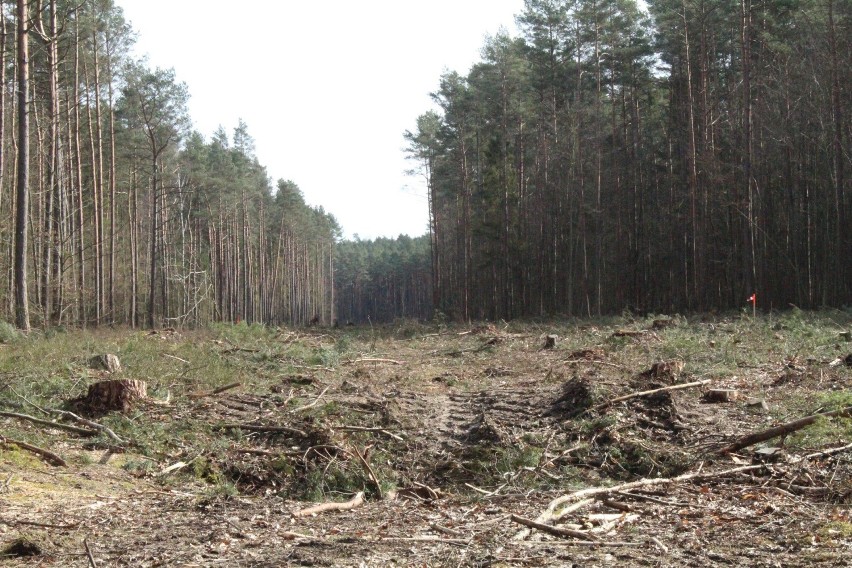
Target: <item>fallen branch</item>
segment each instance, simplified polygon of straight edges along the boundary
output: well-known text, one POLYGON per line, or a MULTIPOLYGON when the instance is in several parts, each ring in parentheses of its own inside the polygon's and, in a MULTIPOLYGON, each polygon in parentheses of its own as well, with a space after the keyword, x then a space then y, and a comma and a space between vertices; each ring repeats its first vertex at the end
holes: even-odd
MULTIPOLYGON (((608 487, 592 487, 561 496, 551 502, 543 513, 535 521, 541 523, 558 520, 577 509, 577 505, 592 503, 592 497, 625 491, 641 487, 669 485, 685 481, 709 479, 746 471, 761 469, 766 466, 761 464, 757 465, 742 466, 716 472, 684 474, 673 478, 665 478, 643 479, 608 487), (558 508, 564 504, 581 499, 585 500, 557 512, 558 508)), ((514 539, 523 539, 529 531, 522 531, 514 535, 514 539)))
POLYGON ((162 353, 163 356, 171 358, 179 361, 185 364, 190 364, 190 362, 184 359, 170 354, 164 353, 162 353))
POLYGON ((87 557, 90 564, 91 568, 97 568, 97 564, 90 549, 88 542, 88 537, 85 537, 83 541, 87 557))
POLYGON ((201 398, 209 396, 213 396, 233 389, 243 385, 241 382, 235 382, 215 389, 209 392, 205 393, 201 393, 190 395, 190 398, 201 398))
POLYGON ((70 418, 79 423, 104 433, 109 437, 120 444, 127 444, 127 441, 115 434, 111 429, 96 422, 84 418, 72 412, 63 410, 51 409, 51 413, 70 418))
POLYGON ((16 413, 12 412, 0 411, 0 416, 15 418, 28 421, 38 425, 45 426, 62 430, 85 436, 95 436, 98 432, 74 426, 63 424, 37 418, 29 415, 16 413))
POLYGON ((329 511, 338 511, 349 510, 364 504, 364 492, 358 492, 353 498, 345 502, 331 502, 323 503, 294 512, 292 516, 301 517, 318 514, 329 511))
POLYGON ((711 379, 706 379, 704 380, 658 388, 646 391, 637 392, 615 398, 589 408, 592 410, 599 410, 620 402, 634 398, 652 395, 660 392, 686 389, 705 385, 711 382, 711 379))
POLYGON ((563 364, 580 364, 601 365, 608 366, 625 372, 629 371, 626 367, 605 361, 600 360, 588 359, 569 359, 561 362, 563 364))
POLYGON ((345 364, 351 364, 364 362, 375 363, 388 363, 398 365, 402 365, 406 363, 405 361, 400 361, 391 359, 383 358, 365 358, 367 357, 351 360, 347 360, 342 363, 345 364))
MULTIPOLYGON (((585 499, 561 510, 558 519, 570 514, 595 502, 595 499, 585 499)), ((551 506, 554 505, 552 501, 547 510, 538 517, 534 522, 543 523, 549 520, 558 520, 552 514, 551 506)), ((531 532, 528 527, 527 529, 523 529, 514 535, 513 540, 520 540, 527 537, 531 532)), ((553 510, 555 510, 555 506, 553 506, 553 510)))
POLYGON ((367 473, 370 480, 373 484, 376 491, 377 495, 380 500, 384 498, 384 494, 378 477, 366 458, 367 447, 363 453, 355 446, 354 452, 365 471, 367 473))
POLYGON ((226 429, 230 428, 256 432, 261 432, 286 433, 305 438, 309 435, 301 430, 284 426, 267 426, 250 424, 228 423, 215 426, 213 428, 226 429))
POLYGON ((509 517, 513 522, 521 524, 528 527, 533 528, 552 535, 564 538, 572 538, 584 540, 597 540, 595 537, 587 533, 570 529, 557 527, 550 525, 538 522, 513 514, 509 517))
POLYGON ((841 447, 833 448, 812 453, 802 457, 801 460, 806 460, 815 459, 820 457, 824 457, 847 451, 852 449, 852 443, 846 445, 841 447))
POLYGON ((313 402, 303 406, 297 408, 292 411, 294 413, 303 411, 308 409, 314 407, 331 386, 329 385, 319 394, 313 402))
POLYGON ((779 436, 786 435, 804 428, 812 424, 821 418, 836 417, 852 417, 852 407, 845 407, 847 408, 829 412, 815 414, 765 430, 747 435, 740 438, 735 442, 716 451, 716 453, 720 455, 734 452, 747 447, 779 436))
POLYGON ((400 442, 405 442, 404 438, 385 429, 376 427, 368 427, 352 426, 340 425, 338 426, 332 426, 332 429, 343 431, 377 432, 388 436, 400 442))
POLYGON ((58 455, 48 450, 17 440, 6 437, 0 436, 0 445, 7 446, 13 445, 36 454, 40 456, 53 465, 67 467, 67 462, 58 455))

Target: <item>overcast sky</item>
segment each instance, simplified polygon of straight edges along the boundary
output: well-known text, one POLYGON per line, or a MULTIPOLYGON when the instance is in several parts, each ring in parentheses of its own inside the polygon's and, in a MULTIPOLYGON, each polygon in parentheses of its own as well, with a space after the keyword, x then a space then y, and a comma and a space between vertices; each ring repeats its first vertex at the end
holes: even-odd
POLYGON ((150 67, 174 68, 178 79, 188 85, 191 97, 189 107, 196 129, 209 139, 219 125, 231 133, 242 118, 255 141, 257 158, 273 180, 290 179, 300 187, 310 205, 321 205, 338 219, 347 237, 373 238, 378 236, 421 235, 427 231, 427 204, 423 180, 403 174, 414 164, 404 159, 404 130, 415 130, 416 118, 433 106, 428 94, 437 89, 442 71, 454 70, 464 74, 478 61, 486 36, 496 34, 502 26, 515 35, 514 17, 522 11, 524 0, 238 0, 115 0, 138 35, 136 56, 148 56, 150 67))

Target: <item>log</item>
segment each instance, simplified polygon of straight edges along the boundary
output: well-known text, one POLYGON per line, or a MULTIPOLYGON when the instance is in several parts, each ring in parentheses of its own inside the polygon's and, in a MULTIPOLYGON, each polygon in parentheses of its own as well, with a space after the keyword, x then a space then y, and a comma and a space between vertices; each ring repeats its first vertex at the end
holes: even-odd
POLYGON ((17 446, 20 448, 36 454, 40 456, 53 465, 58 466, 67 467, 67 462, 58 455, 48 450, 17 440, 6 437, 0 436, 0 445, 6 446, 13 445, 17 446))
POLYGON ((733 402, 739 399, 740 395, 739 390, 729 389, 709 389, 704 396, 705 401, 721 403, 733 402))
POLYGON ((731 453, 747 447, 779 436, 786 435, 804 428, 812 424, 822 417, 852 417, 852 407, 846 407, 846 408, 834 411, 807 416, 769 429, 743 436, 733 443, 720 449, 715 452, 719 455, 731 453))

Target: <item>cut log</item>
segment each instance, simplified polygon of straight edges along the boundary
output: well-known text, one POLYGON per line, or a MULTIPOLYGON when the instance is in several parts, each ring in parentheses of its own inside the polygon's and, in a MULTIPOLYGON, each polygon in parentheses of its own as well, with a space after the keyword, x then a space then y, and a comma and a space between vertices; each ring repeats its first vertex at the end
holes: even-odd
POLYGON ((140 380, 125 379, 103 381, 90 385, 86 396, 77 401, 80 406, 91 413, 103 413, 116 410, 124 412, 130 409, 134 403, 147 398, 147 384, 140 380))
POLYGON ((740 395, 739 391, 728 389, 710 389, 704 395, 705 401, 710 402, 724 403, 729 402, 733 402, 739 399, 740 395))

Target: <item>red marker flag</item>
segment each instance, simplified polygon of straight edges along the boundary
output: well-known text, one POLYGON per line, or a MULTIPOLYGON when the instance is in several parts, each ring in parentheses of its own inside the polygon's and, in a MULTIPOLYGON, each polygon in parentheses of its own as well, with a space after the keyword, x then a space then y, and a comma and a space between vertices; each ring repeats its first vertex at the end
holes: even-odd
POLYGON ((746 300, 749 302, 753 302, 751 303, 756 304, 756 293, 754 293, 746 300))

